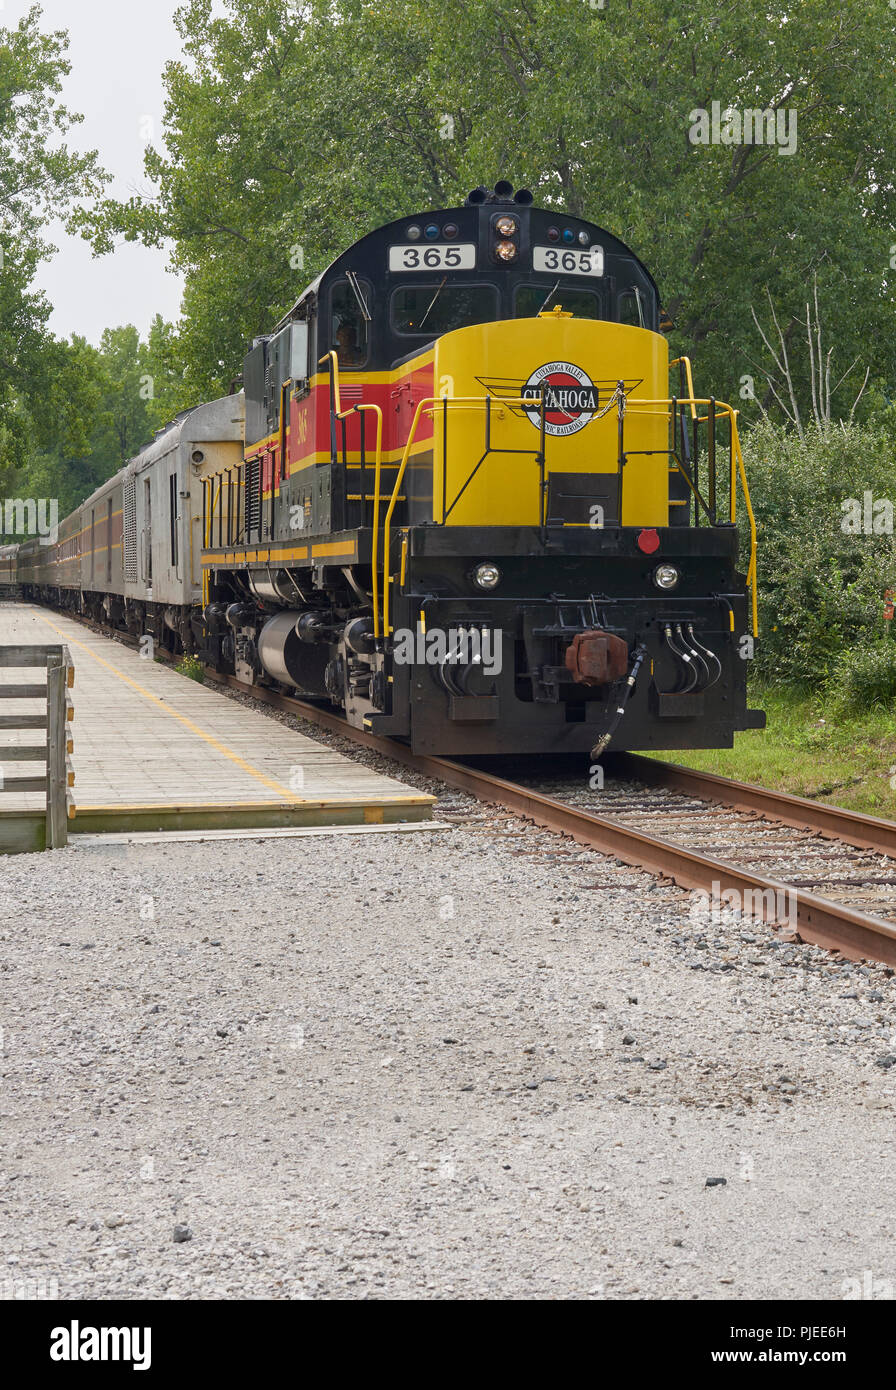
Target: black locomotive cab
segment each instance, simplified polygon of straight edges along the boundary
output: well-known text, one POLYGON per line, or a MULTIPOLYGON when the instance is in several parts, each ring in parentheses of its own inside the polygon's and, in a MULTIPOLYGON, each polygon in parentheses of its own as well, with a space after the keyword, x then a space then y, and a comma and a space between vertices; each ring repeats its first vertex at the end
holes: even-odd
MULTIPOLYGON (((285 341, 291 324, 312 323, 318 359, 331 350, 338 354, 340 373, 390 370, 444 334, 466 326, 505 319, 534 317, 558 304, 577 317, 629 324, 658 332, 660 317, 658 290, 647 269, 619 239, 587 220, 533 207, 531 192, 498 182, 494 191, 474 189, 463 207, 399 219, 359 239, 306 290, 269 340, 260 340, 246 359, 245 388, 264 409, 267 426, 276 428, 278 374, 290 350, 285 341), (261 361, 271 365, 263 375, 261 361)), ((295 379, 312 375, 293 360, 295 379)))

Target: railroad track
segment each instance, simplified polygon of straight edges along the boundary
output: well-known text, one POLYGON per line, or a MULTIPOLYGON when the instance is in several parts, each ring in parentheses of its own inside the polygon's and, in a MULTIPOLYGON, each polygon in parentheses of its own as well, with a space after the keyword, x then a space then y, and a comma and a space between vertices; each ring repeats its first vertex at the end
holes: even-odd
MULTIPOLYGON (((853 959, 871 959, 896 967, 896 823, 637 755, 617 754, 608 760, 609 780, 597 795, 602 813, 593 811, 595 798, 578 763, 578 775, 564 778, 532 770, 530 763, 514 781, 473 765, 438 756, 414 754, 402 744, 353 728, 334 712, 263 687, 254 686, 207 669, 208 677, 270 706, 288 712, 489 803, 494 803, 543 827, 706 896, 708 913, 734 908, 806 941, 853 959), (851 906, 844 896, 875 906, 874 913, 851 906), (782 825, 797 833, 784 842, 779 839, 782 825)), ((107 630, 88 621, 85 625, 109 637, 107 630)))
POLYGON ((684 888, 706 895, 709 913, 735 908, 779 928, 790 929, 798 938, 853 959, 871 959, 896 967, 896 923, 811 890, 817 885, 837 884, 850 891, 858 884, 893 892, 889 906, 896 917, 896 826, 890 822, 634 755, 617 755, 614 766, 623 773, 622 796, 600 793, 603 815, 580 803, 587 798, 585 777, 560 784, 561 796, 547 794, 529 779, 529 785, 453 759, 413 753, 402 744, 351 727, 336 713, 267 689, 210 673, 216 680, 273 707, 286 710, 420 772, 632 865, 669 879, 684 888), (695 816, 707 817, 706 802, 736 818, 733 823, 716 821, 710 828, 713 837, 726 827, 729 846, 738 850, 736 862, 680 842, 684 832, 690 842, 699 827, 695 816), (805 870, 778 877, 760 871, 753 860, 764 855, 774 862, 793 857, 795 847, 805 870), (767 838, 759 851, 745 827, 764 827, 766 833, 784 824, 801 833, 784 847, 767 838), (679 798, 673 805, 632 794, 632 776, 679 798), (829 847, 834 856, 806 875, 821 846, 829 847))

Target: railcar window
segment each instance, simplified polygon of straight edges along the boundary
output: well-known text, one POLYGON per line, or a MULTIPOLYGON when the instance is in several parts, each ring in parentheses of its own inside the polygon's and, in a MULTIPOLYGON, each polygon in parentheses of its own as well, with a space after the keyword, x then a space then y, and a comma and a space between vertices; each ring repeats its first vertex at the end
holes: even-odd
MULTIPOLYGON (((369 322, 365 315, 355 289, 347 279, 336 283, 331 290, 330 301, 330 346, 337 352, 340 369, 356 370, 366 365, 369 355, 369 322)), ((372 304, 372 290, 366 282, 359 282, 366 307, 372 304)))
POLYGON ((487 284, 468 286, 448 285, 439 281, 426 284, 415 284, 398 288, 393 294, 391 304, 391 324, 393 333, 423 335, 433 338, 462 327, 493 321, 498 318, 498 294, 495 286, 487 284))
POLYGON ((645 313, 644 296, 640 290, 636 287, 619 294, 617 300, 617 316, 620 323, 641 327, 645 327, 645 313))
POLYGON ((112 518, 113 514, 112 505, 112 499, 110 498, 107 503, 107 515, 106 538, 107 542, 106 559, 106 577, 107 583, 111 583, 112 573, 112 518))
MULTIPOLYGON (((601 298, 598 292, 590 289, 565 288, 561 285, 552 294, 547 310, 557 306, 579 318, 599 319, 603 317, 601 298)), ((523 285, 517 288, 514 301, 514 317, 532 317, 537 316, 551 291, 551 284, 523 285)))

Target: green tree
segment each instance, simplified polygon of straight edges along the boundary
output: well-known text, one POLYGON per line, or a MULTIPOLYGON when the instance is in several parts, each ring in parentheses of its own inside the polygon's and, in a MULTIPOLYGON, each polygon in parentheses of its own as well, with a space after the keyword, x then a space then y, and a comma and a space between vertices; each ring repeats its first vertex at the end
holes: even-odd
POLYGON ((114 455, 98 456, 94 443, 98 428, 100 407, 109 382, 100 352, 75 334, 70 341, 45 339, 38 360, 38 375, 33 383, 33 410, 21 412, 31 450, 15 474, 15 490, 19 495, 56 498, 62 516, 67 514, 117 467, 114 455))
POLYGON ((98 350, 76 335, 68 342, 50 339, 44 343, 39 359, 39 377, 35 382, 35 400, 40 403, 23 416, 33 453, 16 473, 16 491, 22 495, 55 497, 63 514, 70 511, 149 442, 156 427, 152 354, 149 344, 142 342, 133 324, 105 330, 98 350))
POLYGON ((145 361, 150 380, 151 395, 148 404, 148 417, 153 430, 160 428, 182 411, 197 404, 200 398, 192 392, 189 384, 185 379, 185 367, 182 351, 182 344, 175 325, 166 322, 159 314, 152 320, 145 348, 145 361))
POLYGON ((113 457, 120 469, 152 436, 149 405, 153 387, 146 348, 141 342, 138 331, 133 325, 105 329, 102 335, 100 348, 105 388, 99 406, 97 423, 92 443, 96 453, 113 457))
POLYGON ((72 114, 57 98, 70 67, 64 56, 68 42, 64 32, 42 33, 39 29, 41 10, 34 5, 14 29, 0 28, 0 487, 7 483, 14 468, 26 459, 29 448, 29 404, 40 410, 34 393, 47 382, 41 359, 47 345, 45 327, 50 307, 44 296, 32 287, 38 264, 54 250, 44 240, 44 226, 51 217, 70 219, 76 200, 98 195, 104 178, 94 153, 76 154, 63 142, 67 131, 82 117, 72 114))
MULTIPOLYGON (((789 342, 805 337, 805 303, 817 272, 820 313, 843 368, 858 356, 877 376, 892 380, 896 358, 885 326, 893 316, 892 278, 889 267, 895 195, 890 174, 896 160, 893 81, 895 16, 882 6, 831 6, 823 0, 701 0, 682 9, 663 0, 613 0, 604 11, 546 1, 507 5, 486 0, 441 38, 442 69, 450 74, 449 48, 458 43, 463 51, 481 35, 512 95, 486 129, 478 122, 483 162, 512 165, 516 149, 537 172, 542 193, 606 223, 631 243, 653 269, 676 327, 674 346, 699 355, 702 380, 737 401, 743 375, 758 376, 766 355, 749 309, 762 313, 768 287, 789 342), (782 155, 774 145, 694 144, 696 111, 712 111, 713 102, 740 113, 770 107, 797 118, 795 152, 782 155)), ((457 100, 470 101, 478 64, 455 64, 457 100)), ((805 404, 810 392, 806 365, 798 385, 805 404)))
MULTIPOLYGON (((894 212, 896 14, 881 5, 836 6, 821 0, 697 0, 683 9, 664 0, 611 0, 603 10, 580 0, 448 0, 436 7, 397 0, 315 0, 300 6, 283 0, 227 0, 223 18, 207 0, 188 0, 178 15, 184 58, 167 66, 166 152, 150 149, 145 167, 159 187, 154 199, 109 204, 82 219, 98 249, 109 249, 115 234, 173 247, 174 262, 187 276, 179 344, 189 389, 196 395, 226 390, 249 338, 269 327, 334 253, 371 227, 415 208, 455 203, 472 186, 504 176, 534 188, 538 201, 589 216, 627 240, 654 271, 677 327, 672 346, 697 354, 703 388, 737 400, 743 376, 754 376, 758 392, 767 355, 751 313, 773 297, 788 343, 805 339, 805 292, 817 274, 819 309, 842 370, 857 356, 875 388, 892 381, 896 365, 890 249, 894 212), (780 155, 777 146, 693 143, 694 112, 715 102, 738 110, 772 108, 798 115, 796 150, 780 155)), ((796 390, 809 398, 808 355, 796 390)))

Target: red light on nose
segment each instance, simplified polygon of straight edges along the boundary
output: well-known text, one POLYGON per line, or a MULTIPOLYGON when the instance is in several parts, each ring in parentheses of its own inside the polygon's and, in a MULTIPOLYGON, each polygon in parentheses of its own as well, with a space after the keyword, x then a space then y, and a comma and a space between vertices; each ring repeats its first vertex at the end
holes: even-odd
POLYGON ((636 542, 639 548, 646 554, 652 554, 658 550, 660 545, 660 540, 656 528, 645 528, 639 534, 636 542))

